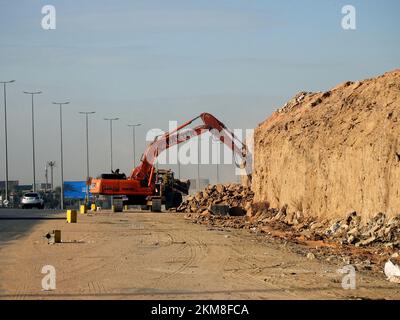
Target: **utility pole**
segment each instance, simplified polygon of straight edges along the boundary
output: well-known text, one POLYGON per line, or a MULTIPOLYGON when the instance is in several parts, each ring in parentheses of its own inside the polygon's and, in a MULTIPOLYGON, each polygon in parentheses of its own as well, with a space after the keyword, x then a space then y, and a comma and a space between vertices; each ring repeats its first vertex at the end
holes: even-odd
POLYGON ((201 188, 200 187, 200 160, 201 160, 200 156, 201 146, 200 147, 201 143, 201 138, 202 137, 198 136, 198 152, 197 175, 197 188, 199 192, 201 188))
MULTIPOLYGON (((86 181, 90 180, 89 179, 90 174, 89 167, 89 144, 88 125, 88 117, 90 114, 94 114, 96 112, 90 111, 92 112, 79 112, 79 114, 84 114, 86 118, 86 151, 87 177, 86 181)), ((89 201, 89 187, 87 183, 86 184, 86 203, 90 202, 89 201)))
POLYGON ((110 122, 110 157, 111 163, 110 161, 111 172, 113 172, 113 139, 112 132, 113 134, 112 127, 112 122, 115 121, 119 120, 119 118, 105 118, 103 119, 110 122))
POLYGON ((221 149, 220 140, 215 139, 213 135, 212 138, 212 144, 217 147, 212 149, 213 153, 214 152, 216 148, 217 153, 216 154, 216 183, 219 184, 220 180, 219 168, 220 162, 220 157, 221 149))
POLYGON ((59 112, 60 132, 60 150, 61 178, 61 184, 60 203, 60 207, 62 211, 64 208, 64 179, 63 160, 63 129, 62 110, 62 106, 65 105, 69 104, 69 102, 54 102, 52 103, 59 106, 59 112))
POLYGON ((180 151, 179 144, 179 140, 178 138, 177 149, 177 158, 178 174, 178 178, 181 179, 181 167, 179 155, 179 149, 180 151))
POLYGON ((216 172, 216 177, 217 183, 218 185, 220 180, 219 173, 220 157, 220 146, 218 141, 217 148, 218 148, 217 151, 217 155, 216 172))
POLYGON ((47 165, 50 167, 50 177, 51 189, 49 189, 53 192, 54 191, 53 174, 53 168, 55 167, 56 163, 55 161, 48 161, 47 165))
POLYGON ((45 187, 45 193, 47 193, 48 179, 48 166, 46 161, 45 170, 45 184, 46 182, 45 187))
POLYGON ((33 190, 35 193, 36 189, 36 179, 35 160, 35 140, 34 121, 34 95, 43 93, 40 91, 30 92, 24 91, 23 93, 32 95, 31 96, 31 101, 32 125, 32 154, 33 174, 33 190))
POLYGON ((180 148, 180 134, 179 130, 176 134, 176 139, 177 155, 177 163, 178 179, 181 179, 181 172, 180 155, 179 156, 180 148))
POLYGON ((136 167, 136 142, 135 131, 136 127, 141 126, 141 124, 127 124, 129 125, 127 126, 132 128, 132 132, 133 136, 132 135, 133 143, 133 155, 134 167, 136 167))
POLYGON ((5 138, 5 201, 8 201, 8 173, 8 140, 7 119, 7 107, 6 88, 6 84, 12 83, 16 81, 14 80, 10 80, 12 81, 1 81, 0 83, 3 83, 4 103, 4 118, 5 138))

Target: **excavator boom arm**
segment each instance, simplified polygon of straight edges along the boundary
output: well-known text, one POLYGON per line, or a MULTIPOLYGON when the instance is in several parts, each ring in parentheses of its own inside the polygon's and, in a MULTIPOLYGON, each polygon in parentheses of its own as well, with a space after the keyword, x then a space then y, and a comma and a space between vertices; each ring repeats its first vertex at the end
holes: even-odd
POLYGON ((206 132, 211 132, 220 141, 232 149, 232 151, 240 156, 245 163, 247 152, 247 146, 243 143, 220 121, 209 113, 202 113, 202 114, 194 118, 175 129, 156 138, 146 149, 142 157, 140 165, 133 170, 130 177, 132 179, 147 180, 150 185, 154 171, 154 164, 158 156, 164 151, 173 146, 187 141, 206 132), (197 119, 201 119, 203 123, 193 128, 186 128, 197 119))

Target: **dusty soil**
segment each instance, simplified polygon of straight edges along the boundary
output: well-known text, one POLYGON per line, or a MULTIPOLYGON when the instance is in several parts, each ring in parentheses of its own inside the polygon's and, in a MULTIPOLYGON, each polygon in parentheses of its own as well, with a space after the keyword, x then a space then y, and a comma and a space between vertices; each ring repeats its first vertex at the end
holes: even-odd
POLYGON ((0 299, 207 299, 400 299, 400 285, 387 282, 382 273, 357 271, 357 290, 344 290, 341 286, 342 275, 337 272, 344 264, 308 259, 299 244, 284 243, 268 238, 263 234, 252 234, 245 230, 211 228, 189 222, 180 215, 165 213, 130 212, 121 214, 102 213, 93 215, 79 215, 77 224, 65 224, 64 214, 46 213, 36 211, 0 210, 0 299), (56 291, 41 291, 42 270, 43 265, 53 265, 56 269, 56 291), (49 245, 42 235, 53 229, 61 229, 63 243, 49 245), (37 216, 45 219, 36 221, 37 216))
POLYGON ((254 166, 252 186, 256 202, 267 201, 273 209, 288 206, 288 210, 322 218, 342 218, 354 210, 366 221, 379 212, 385 213, 387 217, 395 217, 400 211, 400 186, 398 182, 400 177, 400 148, 399 137, 400 131, 398 123, 400 119, 400 68, 375 78, 354 82, 346 82, 328 91, 315 93, 301 92, 257 127, 254 134, 254 166))

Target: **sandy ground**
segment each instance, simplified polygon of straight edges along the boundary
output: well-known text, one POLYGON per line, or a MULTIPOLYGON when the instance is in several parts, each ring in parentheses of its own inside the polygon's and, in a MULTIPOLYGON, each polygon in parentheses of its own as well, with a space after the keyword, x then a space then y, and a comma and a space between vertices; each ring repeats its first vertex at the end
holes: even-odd
POLYGON ((341 284, 343 275, 336 271, 344 265, 334 265, 324 261, 310 260, 294 252, 285 245, 240 230, 218 230, 191 223, 180 216, 167 213, 129 212, 121 214, 99 213, 92 215, 78 215, 78 224, 66 224, 63 213, 30 210, 9 210, 1 209, 0 217, 0 299, 358 299, 400 299, 400 285, 389 283, 383 274, 357 272, 357 290, 343 290, 341 284), (53 265, 56 270, 56 291, 42 291, 41 281, 44 276, 41 272, 43 265, 53 265), (42 235, 53 229, 62 230, 62 244, 49 245, 42 235))

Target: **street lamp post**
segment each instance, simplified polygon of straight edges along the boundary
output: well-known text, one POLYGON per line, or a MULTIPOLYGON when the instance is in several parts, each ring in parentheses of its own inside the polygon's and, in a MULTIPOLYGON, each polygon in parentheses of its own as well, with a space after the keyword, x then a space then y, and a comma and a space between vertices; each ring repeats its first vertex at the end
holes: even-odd
POLYGON ((54 161, 48 161, 46 165, 50 167, 50 179, 51 185, 50 189, 52 193, 54 189, 54 184, 53 175, 54 167, 56 166, 56 162, 54 161))
POLYGON ((178 139, 177 146, 177 158, 178 174, 178 178, 181 179, 181 170, 180 157, 179 152, 180 150, 179 145, 179 141, 178 139))
POLYGON ((120 119, 118 118, 105 118, 103 119, 110 122, 110 160, 111 160, 110 164, 111 168, 111 172, 113 172, 113 146, 112 129, 112 122, 120 119))
POLYGON ((48 178, 48 164, 46 161, 45 170, 45 184, 46 182, 45 187, 45 193, 47 194, 48 178))
POLYGON ((34 95, 43 93, 40 91, 30 92, 24 91, 23 93, 32 95, 31 96, 31 103, 32 123, 32 153, 33 173, 33 190, 35 193, 36 189, 36 179, 35 160, 35 142, 34 119, 34 95))
POLYGON ((201 155, 200 157, 201 151, 201 138, 202 137, 198 136, 198 153, 197 170, 197 188, 199 192, 200 190, 200 167, 201 155))
POLYGON ((133 136, 132 135, 133 143, 133 155, 134 167, 136 167, 136 144, 135 131, 136 127, 141 126, 141 124, 127 124, 129 125, 127 126, 132 128, 132 132, 133 136))
MULTIPOLYGON (((96 112, 90 111, 92 112, 79 112, 80 114, 84 114, 86 118, 86 151, 87 173, 87 177, 86 181, 88 181, 90 173, 89 168, 89 146, 88 127, 88 117, 90 114, 94 114, 96 112)), ((90 202, 89 201, 89 187, 87 183, 86 185, 86 203, 90 202)))
POLYGON ((218 185, 220 180, 219 175, 219 160, 220 162, 219 158, 219 154, 218 152, 218 157, 216 167, 216 175, 217 183, 218 185))
POLYGON ((63 125, 62 116, 62 106, 65 105, 69 104, 69 102, 54 102, 52 103, 59 106, 59 110, 60 130, 60 159, 61 169, 60 167, 61 173, 61 184, 60 203, 60 207, 62 211, 64 208, 64 184, 63 165, 63 128, 62 123, 63 125))
POLYGON ((213 148, 213 153, 216 149, 216 183, 219 184, 220 180, 220 175, 219 171, 220 159, 221 148, 220 143, 221 142, 220 139, 216 139, 213 135, 212 137, 212 143, 216 148, 213 148))
POLYGON ((180 155, 180 132, 177 132, 176 136, 176 140, 177 156, 177 163, 178 179, 181 179, 181 172, 180 155))
POLYGON ((8 140, 7 119, 7 109, 6 88, 6 84, 15 82, 15 80, 10 80, 12 81, 0 81, 0 83, 3 83, 4 101, 4 119, 5 139, 5 200, 8 201, 8 140))

